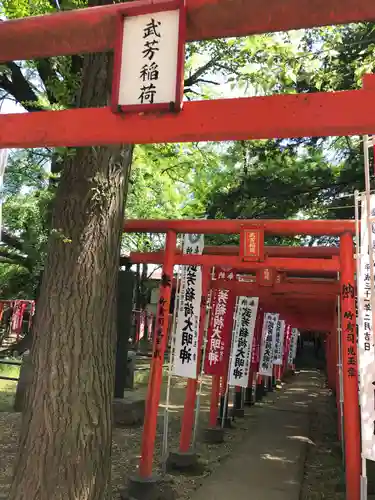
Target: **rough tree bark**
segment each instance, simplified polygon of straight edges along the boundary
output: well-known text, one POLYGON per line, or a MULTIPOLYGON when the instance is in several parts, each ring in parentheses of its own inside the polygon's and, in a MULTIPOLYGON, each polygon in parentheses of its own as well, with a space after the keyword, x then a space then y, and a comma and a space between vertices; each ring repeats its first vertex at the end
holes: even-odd
MULTIPOLYGON (((52 216, 52 229, 33 331, 33 344, 31 352, 32 372, 32 384, 28 392, 20 439, 20 445, 9 500, 102 500, 109 495, 112 424, 111 405, 114 387, 114 360, 116 313, 116 293, 121 231, 123 219, 124 196, 132 154, 132 146, 81 148, 76 151, 75 157, 66 161, 58 188, 52 216)), ((79 106, 84 107, 100 106, 107 104, 111 64, 111 57, 107 54, 94 54, 85 57, 79 106)))

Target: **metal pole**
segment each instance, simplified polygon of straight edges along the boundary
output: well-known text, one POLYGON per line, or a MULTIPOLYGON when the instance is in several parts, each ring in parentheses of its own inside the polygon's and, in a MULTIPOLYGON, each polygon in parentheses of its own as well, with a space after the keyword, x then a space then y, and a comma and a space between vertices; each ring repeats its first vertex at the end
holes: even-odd
POLYGON ((210 290, 208 295, 207 302, 207 311, 205 317, 205 323, 203 337, 203 349, 201 367, 200 371, 199 388, 197 396, 194 423, 192 441, 192 447, 194 448, 196 443, 196 439, 197 431, 199 421, 200 405, 202 392, 204 369, 204 361, 206 356, 207 342, 208 327, 210 318, 211 310, 211 304, 212 290, 210 290))
POLYGON ((173 358, 175 349, 176 331, 177 321, 176 323, 177 313, 180 302, 180 292, 181 270, 179 269, 176 282, 176 294, 175 305, 173 313, 172 325, 171 332, 171 343, 169 356, 168 371, 167 385, 166 394, 166 399, 164 413, 163 441, 162 444, 162 458, 163 468, 164 474, 166 471, 166 462, 168 451, 168 439, 169 417, 170 394, 171 386, 172 373, 173 363, 173 358))
MULTIPOLYGON (((338 360, 337 365, 339 373, 339 398, 340 420, 341 423, 340 428, 341 438, 342 456, 343 464, 345 467, 345 454, 344 431, 344 408, 343 410, 344 402, 343 379, 342 356, 342 340, 341 317, 341 311, 340 296, 337 299, 337 307, 338 311, 337 316, 337 331, 338 353, 338 360)), ((339 280, 339 273, 338 278, 339 280)))
POLYGON ((239 297, 237 295, 236 299, 236 303, 234 313, 234 319, 232 332, 231 345, 229 359, 227 375, 226 380, 227 381, 224 400, 224 404, 221 423, 221 427, 224 428, 225 418, 226 420, 227 414, 227 410, 229 394, 229 384, 228 382, 232 359, 232 355, 234 339, 234 334, 233 334, 236 328, 237 324, 237 313, 239 301, 239 297))
POLYGON ((370 173, 369 148, 368 135, 363 136, 364 160, 365 188, 365 192, 367 215, 366 219, 367 223, 367 231, 369 240, 368 244, 370 271, 370 296, 372 311, 372 324, 373 332, 375 332, 375 315, 374 292, 374 260, 373 251, 371 251, 373 247, 371 239, 372 231, 372 224, 375 220, 371 213, 371 196, 370 173))
MULTIPOLYGON (((184 405, 184 410, 182 420, 179 451, 182 452, 188 452, 192 437, 195 417, 194 412, 196 408, 196 398, 197 394, 198 380, 189 378, 187 382, 186 393, 184 405)), ((210 279, 210 269, 202 266, 202 298, 200 306, 200 319, 198 337, 197 341, 198 345, 197 352, 197 378, 200 372, 200 365, 202 361, 202 348, 204 335, 207 301, 207 295, 210 279)))
MULTIPOLYGON (((356 262, 357 284, 357 298, 358 296, 359 285, 360 275, 360 260, 362 257, 362 250, 360 244, 359 218, 359 192, 356 190, 354 194, 355 202, 355 214, 356 236, 355 240, 356 246, 356 262)), ((361 460, 361 471, 360 496, 361 500, 367 500, 367 468, 366 459, 362 455, 361 460)), ((371 253, 370 248, 370 241, 369 244, 369 253, 371 253)), ((359 360, 358 360, 360 365, 360 358, 359 360)), ((361 406, 360 411, 361 413, 361 406)))
POLYGON ((0 149, 0 243, 2 239, 2 215, 3 195, 3 182, 5 170, 8 161, 9 151, 8 149, 0 149))

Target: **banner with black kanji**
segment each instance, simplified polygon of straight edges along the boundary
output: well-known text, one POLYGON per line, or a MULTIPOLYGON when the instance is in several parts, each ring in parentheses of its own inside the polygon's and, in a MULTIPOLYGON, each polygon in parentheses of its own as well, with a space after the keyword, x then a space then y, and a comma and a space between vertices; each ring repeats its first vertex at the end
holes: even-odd
MULTIPOLYGON (((361 421, 362 457, 370 460, 375 461, 375 353, 373 323, 373 315, 371 295, 371 281, 367 211, 366 196, 361 197, 361 212, 359 264, 359 275, 357 276, 358 298, 358 365, 360 385, 359 395, 361 415, 361 421)), ((348 325, 353 325, 352 313, 344 311, 344 317, 346 321, 346 327, 342 334, 346 336, 347 343, 355 345, 356 338, 353 326, 348 330, 348 325)), ((350 345, 342 355, 347 357, 348 372, 347 376, 351 377, 355 376, 356 361, 353 349, 350 345)), ((372 249, 373 257, 375 262, 374 242, 375 238, 375 225, 371 222, 372 249)), ((375 195, 371 195, 370 204, 371 216, 375 216, 375 195)))
POLYGON ((292 328, 290 339, 288 357, 288 365, 292 365, 294 364, 297 352, 298 338, 300 334, 298 329, 296 328, 292 328))
POLYGON ((266 313, 265 316, 263 326, 261 346, 261 350, 259 368, 259 375, 266 376, 272 376, 273 372, 273 367, 274 351, 276 340, 276 332, 279 316, 279 314, 270 313, 266 313))
POLYGON ((231 386, 237 386, 246 388, 248 385, 249 374, 252 357, 252 347, 258 307, 259 302, 259 298, 255 297, 245 297, 238 297, 235 319, 235 325, 233 333, 231 356, 231 361, 229 371, 228 384, 231 386))
POLYGON ((274 357, 273 364, 276 365, 281 366, 283 363, 283 355, 284 339, 286 324, 284 320, 279 320, 277 324, 276 333, 276 337, 274 353, 274 357))
MULTIPOLYGON (((200 315, 200 309, 202 294, 202 272, 200 266, 183 266, 182 269, 180 291, 176 325, 174 358, 173 367, 173 374, 181 377, 197 379, 197 357, 200 315)), ((184 238, 183 253, 201 255, 204 248, 204 235, 198 234, 186 234, 184 238)))

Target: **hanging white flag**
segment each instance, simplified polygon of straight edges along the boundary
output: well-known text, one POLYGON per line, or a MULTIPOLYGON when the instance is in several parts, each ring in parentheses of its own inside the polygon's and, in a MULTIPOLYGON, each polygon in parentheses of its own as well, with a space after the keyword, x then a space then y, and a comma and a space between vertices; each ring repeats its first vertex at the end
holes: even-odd
POLYGON ((231 386, 247 387, 251 362, 251 357, 253 340, 259 301, 258 297, 241 297, 237 298, 237 304, 231 352, 231 360, 229 372, 228 383, 231 386))
POLYGON ((3 177, 7 163, 8 159, 9 151, 8 149, 0 149, 0 177, 3 177))
POLYGON ((272 376, 273 372, 273 365, 274 353, 276 338, 276 332, 279 316, 279 314, 271 313, 266 313, 264 318, 261 341, 261 350, 259 368, 259 375, 266 376, 272 376))
MULTIPOLYGON (((359 398, 360 400, 361 422, 362 456, 367 459, 375 461, 375 359, 374 336, 372 320, 371 289, 371 283, 369 249, 369 242, 367 220, 367 208, 365 195, 361 197, 361 227, 359 261, 359 265, 360 271, 357 277, 358 301, 358 352, 360 388, 359 398)), ((370 202, 371 212, 371 216, 375 215, 375 196, 371 195, 370 202)), ((375 224, 371 224, 372 232, 372 250, 375 260, 374 243, 375 224)))
MULTIPOLYGON (((174 375, 183 377, 197 379, 197 365, 198 343, 200 316, 200 309, 202 293, 202 274, 200 266, 183 266, 182 270, 180 294, 179 306, 177 317, 173 370, 174 375)), ((184 254, 189 254, 202 255, 204 246, 204 235, 198 234, 186 234, 184 238, 183 251, 184 254)))
POLYGON ((3 194, 3 181, 4 175, 8 160, 9 150, 7 149, 0 149, 0 241, 1 243, 2 235, 2 214, 3 194))
POLYGON ((288 357, 288 364, 290 365, 294 364, 297 352, 297 348, 299 332, 297 328, 292 328, 288 357))
POLYGON ((284 339, 286 325, 284 320, 279 320, 277 324, 276 333, 276 337, 273 364, 276 365, 282 365, 283 361, 283 357, 284 339))

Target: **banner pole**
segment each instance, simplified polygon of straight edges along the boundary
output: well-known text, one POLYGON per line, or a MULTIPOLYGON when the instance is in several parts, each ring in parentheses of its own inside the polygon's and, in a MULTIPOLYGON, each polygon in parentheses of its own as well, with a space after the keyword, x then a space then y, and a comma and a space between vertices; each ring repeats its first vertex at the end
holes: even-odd
POLYGON ((229 375, 231 367, 233 346, 234 342, 234 337, 233 332, 235 331, 237 324, 237 314, 239 301, 239 297, 237 295, 236 300, 234 314, 234 318, 232 332, 230 352, 227 373, 226 380, 226 384, 224 400, 222 416, 221 423, 221 427, 224 428, 225 420, 227 417, 227 410, 229 394, 229 375))
POLYGON ((370 245, 370 236, 372 233, 372 224, 375 219, 371 213, 371 205, 370 198, 371 194, 370 173, 369 146, 368 135, 363 135, 364 161, 365 188, 365 192, 367 215, 366 219, 367 225, 367 231, 369 236, 368 247, 369 253, 370 275, 370 296, 372 312, 372 330, 374 336, 375 328, 375 315, 374 292, 374 258, 372 250, 371 252, 372 245, 370 245))
MULTIPOLYGON (((204 370, 204 361, 206 356, 208 327, 211 313, 211 304, 212 290, 209 290, 206 303, 207 307, 203 319, 204 319, 203 344, 203 351, 201 360, 200 373, 199 386, 196 403, 194 423, 192 441, 192 446, 194 449, 196 442, 196 438, 198 425, 199 421, 200 405, 202 393, 203 380, 204 370)), ((207 283, 204 293, 206 296, 209 286, 207 283)), ((212 271, 211 276, 212 280, 213 273, 212 271)))
POLYGON ((166 399, 164 413, 163 441, 162 444, 162 456, 163 472, 166 473, 166 462, 168 454, 168 441, 169 419, 170 394, 171 388, 172 371, 173 363, 173 359, 175 347, 176 327, 176 321, 177 313, 180 302, 180 288, 181 270, 179 269, 176 282, 175 303, 172 320, 171 337, 171 343, 169 356, 168 371, 167 385, 166 394, 166 399))
POLYGON ((4 175, 8 160, 9 153, 9 149, 0 149, 0 244, 2 240, 2 230, 3 222, 2 218, 3 196, 3 185, 4 175))

